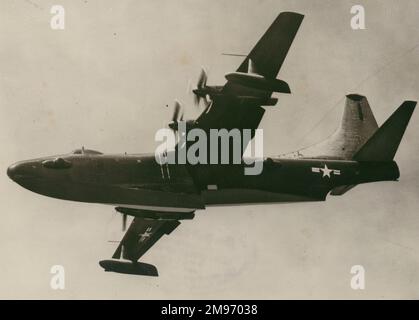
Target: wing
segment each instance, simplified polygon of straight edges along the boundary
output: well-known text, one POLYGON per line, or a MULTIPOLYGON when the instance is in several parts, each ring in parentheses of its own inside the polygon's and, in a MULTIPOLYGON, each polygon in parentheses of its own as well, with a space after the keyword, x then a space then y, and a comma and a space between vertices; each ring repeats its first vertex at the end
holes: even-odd
POLYGON ((142 256, 165 234, 169 234, 181 223, 176 220, 166 220, 142 218, 135 217, 130 226, 112 257, 112 258, 117 259, 121 258, 135 262, 142 256))
POLYGON ((196 122, 198 127, 205 130, 213 128, 218 129, 224 128, 230 130, 236 128, 241 130, 245 129, 249 129, 253 130, 257 128, 264 114, 265 110, 260 106, 267 105, 272 105, 276 104, 276 99, 271 99, 272 91, 266 88, 270 86, 264 86, 264 89, 238 81, 231 81, 237 78, 237 73, 242 78, 247 74, 255 74, 275 83, 281 88, 278 92, 286 92, 288 87, 285 82, 275 79, 284 61, 301 23, 304 16, 298 13, 286 12, 282 12, 276 19, 241 64, 234 75, 236 77, 231 77, 220 91, 220 94, 211 96, 212 102, 209 108, 202 113, 196 122))
POLYGON ((256 45, 251 51, 246 59, 241 64, 237 71, 243 72, 247 72, 248 65, 248 61, 250 58, 257 68, 258 73, 268 78, 275 78, 277 75, 285 59, 304 17, 304 15, 292 12, 281 12, 256 45))
POLYGON ((163 235, 168 235, 181 224, 179 220, 187 219, 191 219, 195 216, 193 212, 173 212, 153 211, 136 209, 117 207, 116 210, 126 215, 130 215, 135 217, 112 257, 114 259, 122 259, 129 260, 132 262, 126 262, 111 260, 106 260, 100 261, 100 265, 107 271, 111 271, 121 273, 154 276, 158 276, 157 270, 153 265, 137 262, 163 235))

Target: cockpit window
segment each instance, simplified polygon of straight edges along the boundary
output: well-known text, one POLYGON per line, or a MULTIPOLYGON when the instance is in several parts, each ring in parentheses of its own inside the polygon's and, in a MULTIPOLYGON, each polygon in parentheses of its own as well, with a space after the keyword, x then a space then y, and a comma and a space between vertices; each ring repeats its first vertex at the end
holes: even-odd
POLYGON ((71 167, 71 162, 59 157, 59 158, 52 159, 43 161, 42 164, 44 167, 54 169, 65 169, 71 167))
POLYGON ((80 148, 82 149, 77 149, 71 152, 71 154, 80 155, 84 154, 89 155, 98 155, 103 154, 100 152, 95 150, 80 148))

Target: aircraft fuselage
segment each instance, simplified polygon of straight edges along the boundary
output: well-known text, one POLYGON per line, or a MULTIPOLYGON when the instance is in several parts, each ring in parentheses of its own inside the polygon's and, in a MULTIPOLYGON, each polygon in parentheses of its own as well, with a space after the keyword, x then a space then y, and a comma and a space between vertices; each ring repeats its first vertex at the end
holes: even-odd
POLYGON ((337 187, 377 181, 397 180, 400 174, 396 162, 365 162, 318 159, 280 159, 268 158, 264 161, 262 174, 258 175, 243 175, 244 165, 182 165, 176 164, 160 165, 155 159, 154 154, 145 155, 68 154, 18 162, 7 169, 9 177, 28 190, 50 197, 74 201, 109 204, 118 206, 156 210, 164 208, 169 211, 190 211, 204 208, 208 205, 222 205, 279 202, 323 201, 330 191, 337 187))

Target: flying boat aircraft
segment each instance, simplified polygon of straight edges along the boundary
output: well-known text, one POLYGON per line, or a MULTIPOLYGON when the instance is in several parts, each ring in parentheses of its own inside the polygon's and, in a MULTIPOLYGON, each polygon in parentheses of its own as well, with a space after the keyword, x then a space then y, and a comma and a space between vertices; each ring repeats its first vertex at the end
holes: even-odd
MULTIPOLYGON (((46 196, 66 200, 111 205, 122 215, 124 230, 128 216, 133 216, 133 220, 110 260, 99 261, 105 271, 153 276, 158 276, 157 267, 138 260, 164 235, 168 235, 180 225, 182 220, 194 218, 196 210, 204 210, 207 206, 220 205, 224 206, 265 203, 324 201, 328 195, 342 195, 359 184, 382 181, 396 181, 399 177, 399 170, 394 157, 416 104, 414 101, 405 101, 379 128, 366 98, 359 94, 352 93, 347 95, 341 125, 333 135, 321 143, 294 153, 280 156, 263 158, 263 171, 257 175, 244 175, 245 162, 222 164, 158 163, 154 154, 107 154, 83 148, 58 156, 51 156, 17 162, 7 169, 8 176, 24 188, 46 196)), ((282 11, 236 70, 225 75, 226 84, 217 86, 208 86, 205 69, 201 73, 197 85, 193 92, 197 104, 204 103, 204 109, 197 119, 185 121, 187 130, 198 129, 208 132, 213 129, 240 130, 250 130, 253 137, 266 110, 276 105, 278 100, 273 94, 289 94, 291 90, 287 82, 277 77, 303 19, 303 14, 282 11)), ((175 132, 183 120, 181 106, 177 102, 170 127, 175 132)), ((179 146, 174 152, 179 152, 179 146)))

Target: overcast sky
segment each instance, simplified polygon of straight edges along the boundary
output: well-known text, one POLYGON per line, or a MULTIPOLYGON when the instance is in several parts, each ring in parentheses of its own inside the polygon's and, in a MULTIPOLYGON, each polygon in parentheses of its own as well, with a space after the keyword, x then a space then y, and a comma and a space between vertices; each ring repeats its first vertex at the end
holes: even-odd
POLYGON ((151 278, 103 272, 97 261, 111 257, 116 245, 107 241, 122 238, 120 216, 109 206, 68 202, 44 197, 21 188, 6 176, 6 167, 15 161, 71 151, 82 146, 106 152, 154 152, 154 133, 170 119, 171 110, 164 107, 176 98, 183 102, 190 118, 196 115, 187 92, 188 81, 195 82, 202 65, 209 69, 209 84, 224 84, 224 73, 235 70, 242 58, 221 56, 222 52, 246 54, 281 11, 295 11, 306 15, 279 76, 290 84, 292 95, 280 95, 278 105, 266 111, 262 124, 265 154, 280 154, 311 144, 329 135, 338 126, 346 93, 358 93, 366 95, 380 125, 405 99, 417 100, 419 95, 419 5, 417 1, 248 0, 244 1, 145 1, 5 0, 0 2, 0 141, 2 150, 0 184, 1 221, 0 226, 0 298, 172 298, 419 298, 419 169, 419 116, 414 114, 396 157, 402 174, 399 182, 385 182, 359 186, 341 197, 329 196, 326 202, 212 208, 198 212, 194 220, 184 222, 175 232, 159 241, 141 260, 157 265, 161 277, 151 278), (49 286, 51 265, 63 265, 66 272, 66 290, 53 291, 49 286), (366 269, 366 290, 357 292, 350 288, 351 266, 361 264, 366 269), (50 27, 50 7, 55 4, 62 4, 66 11, 65 30, 53 31, 50 27), (353 4, 363 4, 366 12, 366 30, 352 31, 350 9, 353 4))

